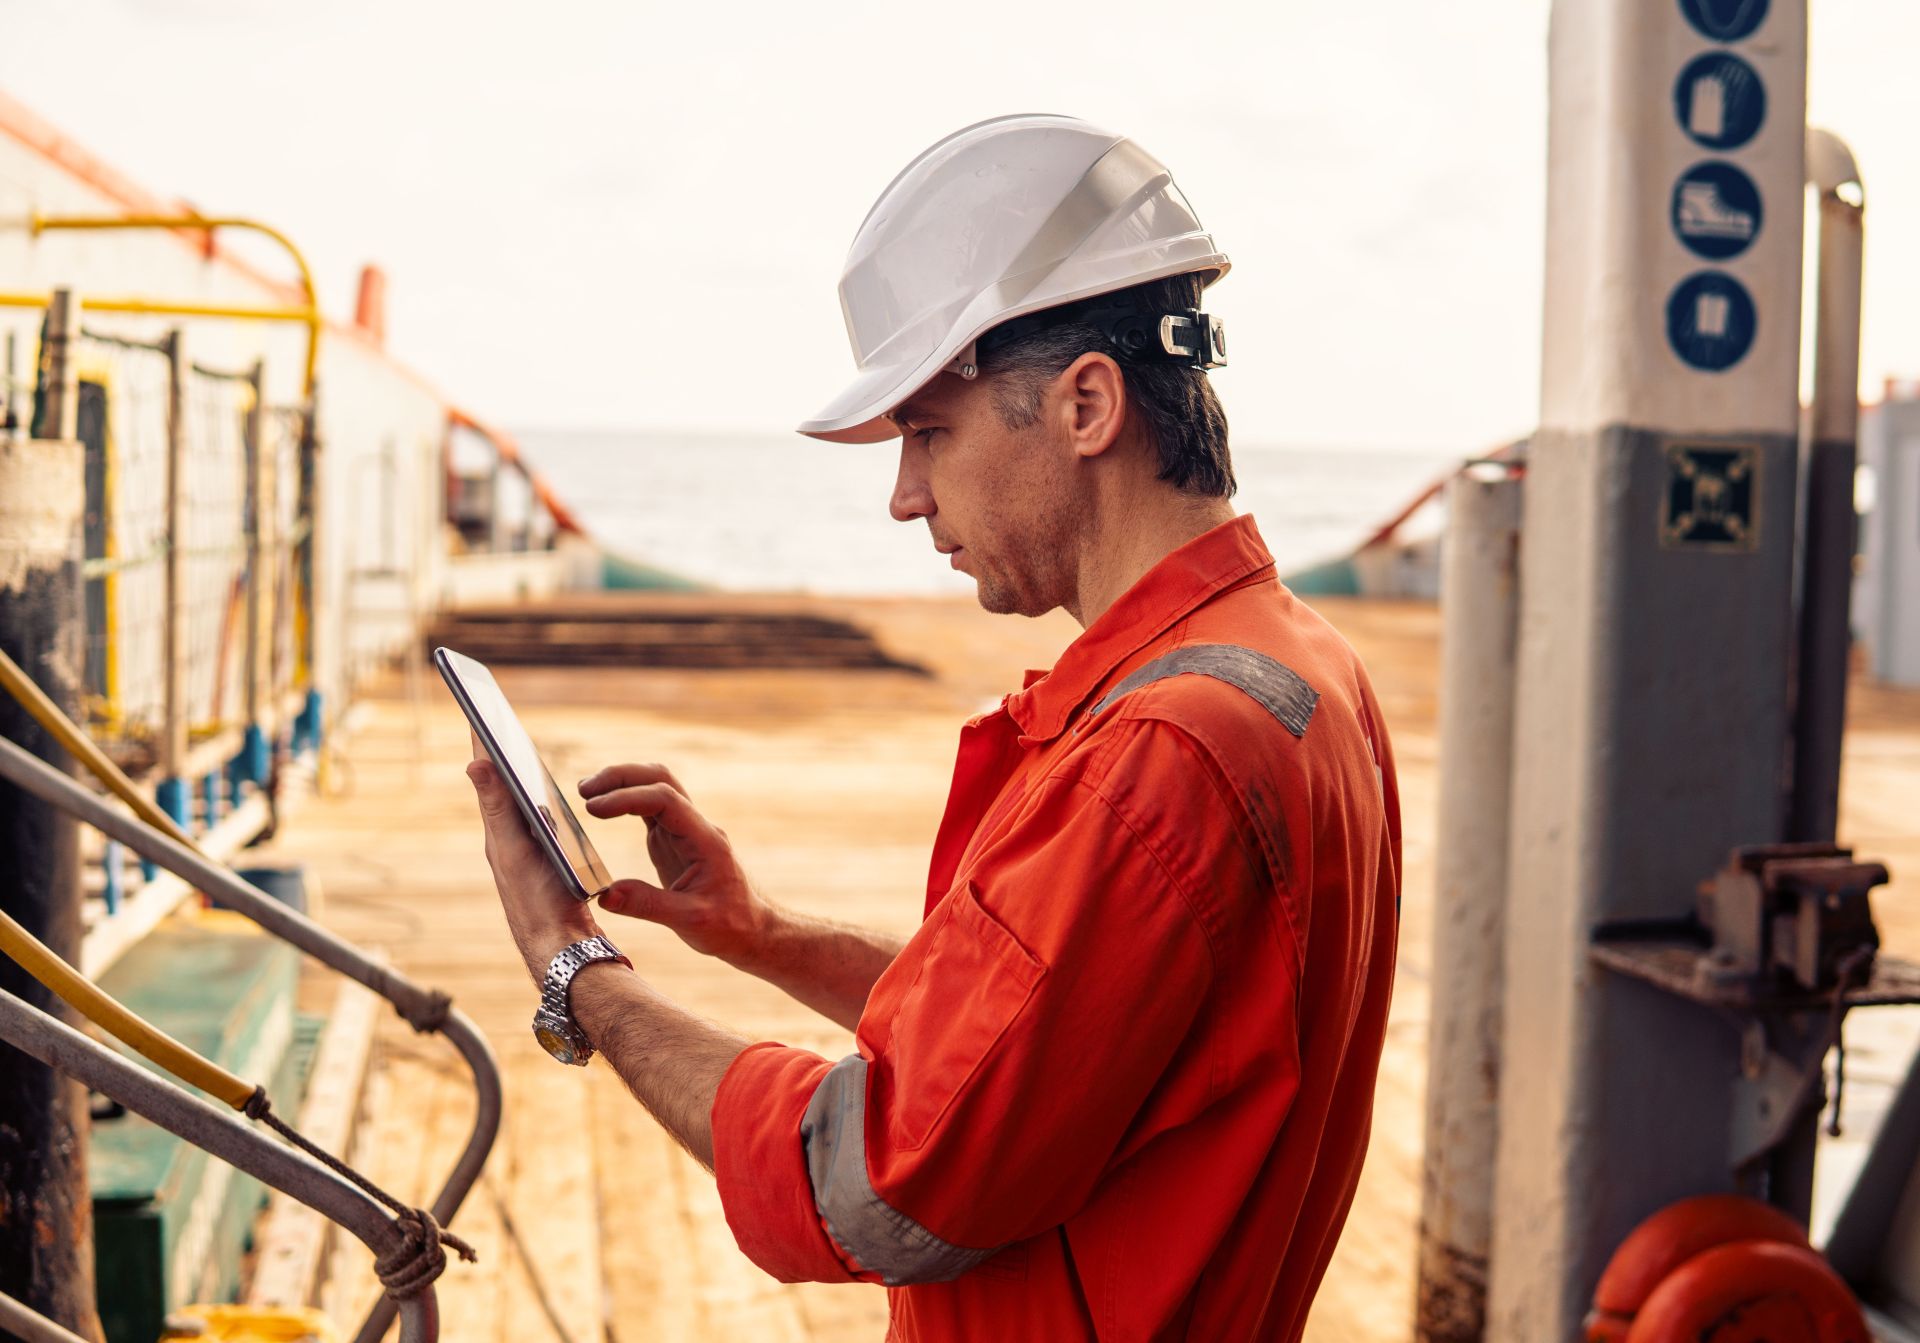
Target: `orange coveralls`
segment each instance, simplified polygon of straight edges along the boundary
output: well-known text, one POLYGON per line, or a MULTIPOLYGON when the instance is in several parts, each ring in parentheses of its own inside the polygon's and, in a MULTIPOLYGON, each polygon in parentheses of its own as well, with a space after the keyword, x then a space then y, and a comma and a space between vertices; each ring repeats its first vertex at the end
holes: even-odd
POLYGON ((1135 584, 1044 672, 963 729, 950 801, 933 850, 924 924, 875 985, 857 1031, 858 1053, 838 1062, 771 1042, 750 1046, 725 1074, 712 1114, 717 1183, 728 1221, 744 1253, 780 1280, 876 1280, 891 1286, 891 1340, 1296 1340, 1352 1199, 1365 1151, 1394 968, 1400 859, 1398 800, 1390 749, 1365 672, 1346 642, 1281 584, 1251 518, 1239 517, 1178 548, 1135 584))

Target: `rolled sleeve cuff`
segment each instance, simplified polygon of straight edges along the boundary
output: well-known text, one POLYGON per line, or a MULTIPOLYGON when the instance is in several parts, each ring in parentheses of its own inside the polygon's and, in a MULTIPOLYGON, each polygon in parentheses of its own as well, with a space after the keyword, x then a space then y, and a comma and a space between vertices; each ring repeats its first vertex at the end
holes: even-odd
POLYGON ((816 1054, 765 1041, 749 1047, 738 1056, 723 1077, 711 1114, 716 1180, 726 1220, 741 1250, 757 1265, 780 1281, 852 1281, 858 1276, 837 1250, 817 1209, 801 1127, 806 1108, 831 1065, 816 1054))

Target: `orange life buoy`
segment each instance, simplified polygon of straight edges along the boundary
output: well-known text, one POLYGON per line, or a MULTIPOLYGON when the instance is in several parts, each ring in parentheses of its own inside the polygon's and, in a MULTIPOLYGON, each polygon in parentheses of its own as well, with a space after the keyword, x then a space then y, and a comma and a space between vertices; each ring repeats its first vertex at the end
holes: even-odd
POLYGON ((1718 1193, 1680 1200, 1648 1217, 1618 1246, 1596 1288, 1593 1308, 1586 1322, 1586 1343, 1625 1343, 1633 1320, 1657 1288, 1682 1265, 1715 1246, 1750 1240, 1807 1247, 1806 1231, 1789 1215, 1756 1199, 1718 1193))
POLYGON ((1862 1312, 1850 1289, 1818 1253, 1807 1246, 1765 1241, 1740 1241, 1718 1246, 1691 1258, 1663 1280, 1637 1312, 1626 1335, 1626 1343, 1872 1343, 1862 1312))

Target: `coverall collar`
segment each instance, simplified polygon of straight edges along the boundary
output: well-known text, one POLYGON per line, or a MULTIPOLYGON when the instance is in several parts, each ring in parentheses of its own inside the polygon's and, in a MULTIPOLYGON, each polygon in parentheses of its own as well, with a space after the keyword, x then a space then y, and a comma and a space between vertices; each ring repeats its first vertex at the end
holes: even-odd
POLYGON ((1048 741, 1059 735, 1077 710, 1120 664, 1219 592, 1275 565, 1251 515, 1241 515, 1204 533, 1169 553, 1127 590, 1066 649, 1050 671, 1029 671, 1024 688, 1007 696, 1006 711, 1030 742, 1048 741))

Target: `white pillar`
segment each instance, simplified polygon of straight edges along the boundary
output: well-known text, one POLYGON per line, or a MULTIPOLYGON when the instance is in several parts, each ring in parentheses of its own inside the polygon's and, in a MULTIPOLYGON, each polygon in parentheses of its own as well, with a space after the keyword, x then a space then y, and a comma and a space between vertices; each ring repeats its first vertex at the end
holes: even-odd
POLYGON ((1541 427, 1532 442, 1527 479, 1500 1111, 1488 1337, 1506 1343, 1574 1339, 1605 1260, 1637 1221, 1678 1197, 1732 1187, 1730 1136, 1740 1037, 1712 1013, 1596 968, 1587 956, 1594 926, 1611 920, 1683 917, 1692 910, 1696 885, 1737 845, 1778 840, 1782 824, 1794 537, 1805 70, 1805 0, 1556 0, 1551 25, 1548 226, 1541 427))
POLYGON ((1439 805, 1426 1104, 1415 1336, 1419 1343, 1469 1343, 1483 1336, 1493 1219, 1493 1169, 1497 1132, 1503 969, 1513 732, 1513 700, 1519 602, 1522 480, 1503 464, 1471 467, 1449 483, 1441 568, 1442 643, 1439 730, 1439 805))

